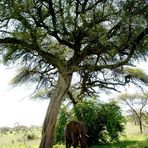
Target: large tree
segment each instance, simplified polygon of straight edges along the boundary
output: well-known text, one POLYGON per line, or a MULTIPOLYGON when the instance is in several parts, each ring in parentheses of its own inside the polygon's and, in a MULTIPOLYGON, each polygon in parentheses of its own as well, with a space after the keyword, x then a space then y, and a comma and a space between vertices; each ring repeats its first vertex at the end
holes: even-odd
POLYGON ((95 88, 117 90, 118 86, 123 86, 130 81, 131 75, 127 75, 122 72, 126 66, 132 66, 135 61, 146 56, 148 44, 147 38, 148 30, 147 24, 148 16, 147 14, 148 4, 146 0, 95 0, 14 0, 4 0, 0 2, 0 50, 5 64, 17 63, 19 68, 18 75, 14 78, 14 83, 31 81, 33 82, 37 82, 36 90, 43 88, 49 91, 46 95, 50 97, 50 101, 46 116, 44 121, 42 133, 42 139, 40 144, 40 148, 52 148, 54 137, 54 131, 57 117, 61 104, 67 93, 74 103, 77 103, 70 90, 72 78, 74 73, 78 74, 75 88, 80 92, 79 99, 81 95, 92 95, 97 89, 95 88), (51 95, 51 90, 53 90, 51 95))

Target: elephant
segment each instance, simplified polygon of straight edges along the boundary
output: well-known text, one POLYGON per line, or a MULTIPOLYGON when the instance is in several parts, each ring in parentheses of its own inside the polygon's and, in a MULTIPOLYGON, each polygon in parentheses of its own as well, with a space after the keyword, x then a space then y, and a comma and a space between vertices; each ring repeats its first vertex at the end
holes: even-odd
POLYGON ((80 141, 80 148, 86 148, 86 131, 85 122, 81 121, 72 121, 68 123, 65 128, 65 132, 64 132, 66 144, 66 148, 70 148, 71 146, 72 144, 74 148, 78 148, 77 147, 79 144, 80 141))

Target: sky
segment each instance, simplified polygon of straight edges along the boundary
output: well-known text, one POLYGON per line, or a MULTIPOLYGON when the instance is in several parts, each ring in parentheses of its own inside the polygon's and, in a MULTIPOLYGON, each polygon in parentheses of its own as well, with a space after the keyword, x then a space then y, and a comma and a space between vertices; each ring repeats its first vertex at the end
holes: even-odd
MULTIPOLYGON (((16 125, 17 124, 29 126, 34 125, 42 125, 46 112, 49 102, 49 100, 44 101, 38 100, 31 100, 29 97, 29 96, 33 91, 32 87, 27 85, 28 86, 24 85, 12 88, 13 87, 9 84, 11 80, 15 74, 15 68, 9 68, 0 64, 0 127, 7 126, 12 127, 16 125)), ((141 67, 148 75, 148 62, 144 63, 140 63, 137 65, 140 69, 141 67)))
POLYGON ((0 127, 5 126, 9 126, 11 127, 16 125, 17 124, 29 126, 34 125, 41 125, 43 122, 46 111, 48 105, 48 101, 39 101, 31 100, 29 99, 29 95, 33 92, 33 88, 32 90, 31 87, 23 85, 24 86, 14 87, 10 86, 10 84, 9 84, 11 80, 15 74, 15 72, 14 68, 9 69, 6 67, 0 64, 0 127))

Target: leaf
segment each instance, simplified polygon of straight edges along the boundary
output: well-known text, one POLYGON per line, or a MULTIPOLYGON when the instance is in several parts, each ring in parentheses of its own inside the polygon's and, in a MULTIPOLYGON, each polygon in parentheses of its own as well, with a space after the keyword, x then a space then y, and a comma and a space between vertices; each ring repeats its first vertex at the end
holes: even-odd
POLYGON ((125 74, 129 75, 134 78, 138 79, 145 83, 148 83, 148 76, 142 69, 138 68, 125 68, 124 71, 125 74))

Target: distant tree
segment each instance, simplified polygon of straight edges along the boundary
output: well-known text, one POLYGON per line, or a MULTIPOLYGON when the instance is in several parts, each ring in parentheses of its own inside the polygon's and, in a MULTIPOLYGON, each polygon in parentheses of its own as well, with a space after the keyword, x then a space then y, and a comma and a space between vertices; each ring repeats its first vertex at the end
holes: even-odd
POLYGON ((0 131, 1 136, 6 135, 7 135, 8 132, 11 132, 11 128, 9 127, 8 127, 4 126, 6 127, 2 127, 1 126, 0 131))
POLYGON ((136 121, 138 119, 140 130, 141 134, 143 131, 143 125, 144 119, 145 109, 148 105, 148 93, 142 94, 134 93, 136 94, 123 94, 119 96, 119 98, 121 102, 126 104, 134 115, 136 121))
POLYGON ((68 94, 70 99, 76 104, 85 95, 91 95, 103 89, 118 90, 118 86, 123 86, 131 81, 131 75, 127 75, 123 72, 126 66, 132 66, 135 61, 139 59, 144 59, 147 55, 148 40, 147 39, 148 30, 147 13, 147 1, 145 0, 138 1, 132 0, 48 0, 2 0, 0 3, 0 52, 3 57, 4 63, 8 65, 12 63, 17 63, 17 67, 19 67, 18 73, 13 82, 15 84, 27 82, 33 82, 37 84, 36 89, 38 92, 42 88, 48 90, 48 93, 42 93, 42 98, 46 97, 51 99, 44 122, 42 133, 42 139, 40 144, 40 148, 52 148, 54 140, 54 134, 56 122, 59 110, 66 94, 68 94), (74 72, 78 76, 76 84, 74 88, 71 92, 71 82, 74 72), (76 90, 80 91, 78 97, 73 97, 76 90))
POLYGON ((143 119, 146 125, 146 127, 144 124, 144 127, 148 128, 148 110, 146 110, 143 116, 145 116, 143 118, 145 119, 143 119))
POLYGON ((139 121, 135 113, 130 109, 128 109, 127 112, 128 115, 126 116, 128 121, 134 122, 135 125, 138 125, 139 123, 139 121))

